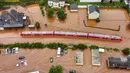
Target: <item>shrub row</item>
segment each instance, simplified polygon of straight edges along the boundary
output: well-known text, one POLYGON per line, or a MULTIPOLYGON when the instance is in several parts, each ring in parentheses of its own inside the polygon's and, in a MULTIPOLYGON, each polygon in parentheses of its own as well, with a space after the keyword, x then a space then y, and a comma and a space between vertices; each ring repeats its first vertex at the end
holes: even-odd
MULTIPOLYGON (((69 45, 62 43, 52 43, 44 44, 40 42, 32 43, 27 42, 25 43, 21 43, 7 44, 0 44, 0 47, 1 49, 6 48, 10 48, 17 47, 27 49, 27 48, 30 49, 35 49, 33 48, 41 49, 45 48, 56 49, 59 47, 60 47, 66 50, 69 48, 73 50, 74 50, 78 49, 83 50, 88 48, 88 46, 84 44, 72 44, 71 47, 69 45)), ((112 50, 117 52, 118 51, 120 50, 117 48, 113 48, 103 47, 99 47, 95 45, 90 45, 89 48, 91 49, 95 49, 102 48, 108 51, 112 50)))

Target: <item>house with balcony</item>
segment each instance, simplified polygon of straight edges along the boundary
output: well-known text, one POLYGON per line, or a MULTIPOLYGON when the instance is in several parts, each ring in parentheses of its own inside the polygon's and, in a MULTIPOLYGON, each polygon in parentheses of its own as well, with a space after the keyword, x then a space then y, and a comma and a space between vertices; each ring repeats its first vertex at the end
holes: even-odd
POLYGON ((53 8, 59 8, 64 7, 65 3, 65 0, 48 0, 48 6, 52 7, 53 8))

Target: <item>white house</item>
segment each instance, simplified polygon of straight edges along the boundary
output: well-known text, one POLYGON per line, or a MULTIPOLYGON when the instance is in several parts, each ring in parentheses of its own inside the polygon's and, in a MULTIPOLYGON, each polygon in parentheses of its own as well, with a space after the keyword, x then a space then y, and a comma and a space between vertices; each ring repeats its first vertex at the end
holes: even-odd
POLYGON ((52 7, 53 8, 59 8, 64 7, 65 3, 65 0, 48 0, 48 5, 52 7))
POLYGON ((100 12, 97 6, 93 5, 88 5, 88 19, 95 19, 99 18, 100 14, 100 12))

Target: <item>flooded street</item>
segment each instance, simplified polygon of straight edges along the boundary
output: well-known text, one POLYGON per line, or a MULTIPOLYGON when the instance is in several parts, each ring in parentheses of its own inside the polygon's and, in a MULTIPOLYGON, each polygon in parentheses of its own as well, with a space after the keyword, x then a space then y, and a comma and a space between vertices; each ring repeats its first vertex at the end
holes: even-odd
MULTIPOLYGON (((7 29, 3 31, 0 31, 0 43, 9 44, 7 43, 26 42, 39 42, 46 43, 55 42, 59 42, 69 44, 76 44, 81 43, 89 45, 96 45, 100 46, 105 47, 119 48, 120 50, 126 47, 130 47, 129 42, 130 44, 130 30, 126 29, 126 25, 130 22, 130 18, 127 13, 126 10, 122 9, 100 9, 101 14, 100 18, 101 22, 98 23, 87 19, 87 9, 78 9, 78 12, 73 13, 69 11, 67 7, 66 6, 65 10, 67 14, 67 19, 64 21, 59 21, 56 16, 55 14, 53 18, 49 19, 46 15, 45 6, 44 8, 45 14, 44 18, 42 15, 39 6, 36 4, 32 5, 26 7, 28 8, 24 8, 20 6, 15 7, 11 7, 19 12, 23 12, 26 15, 30 17, 31 23, 31 24, 35 24, 35 22, 39 21, 41 25, 41 29, 37 30, 38 29, 30 29, 26 27, 23 30, 22 28, 18 29, 7 29), (83 38, 69 37, 58 37, 54 36, 38 37, 21 37, 20 34, 23 31, 73 31, 92 32, 106 34, 114 35, 118 35, 123 37, 123 41, 119 42, 120 41, 115 41, 92 39, 83 38), (108 28, 114 29, 118 29, 118 26, 121 26, 120 31, 114 31, 101 29, 88 27, 85 27, 83 20, 85 20, 86 25, 93 26, 108 28), (46 28, 44 24, 48 25, 46 28)), ((99 67, 92 66, 91 61, 91 50, 89 49, 84 50, 84 65, 82 66, 76 66, 75 63, 75 53, 80 50, 74 50, 76 51, 69 50, 68 54, 66 54, 63 56, 59 58, 56 57, 56 50, 48 49, 40 49, 26 50, 20 49, 19 53, 18 54, 10 55, 6 55, 4 54, 5 50, 2 50, 2 55, 0 55, 1 60, 0 65, 0 73, 26 73, 29 71, 39 70, 42 73, 48 73, 48 71, 51 65, 55 65, 59 64, 63 66, 64 66, 64 73, 69 73, 67 72, 71 69, 75 69, 78 73, 129 73, 129 70, 121 69, 123 70, 117 69, 109 69, 106 64, 106 59, 107 61, 108 56, 120 56, 123 54, 120 52, 109 51, 105 51, 105 53, 101 53, 101 66, 99 67), (26 67, 16 67, 15 64, 19 61, 18 57, 22 55, 26 56, 26 57, 28 61, 28 66, 26 67), (51 56, 52 57, 54 58, 54 62, 52 63, 51 64, 49 60, 51 56)))
MULTIPOLYGON (((129 22, 130 18, 129 19, 127 12, 126 14, 126 10, 122 9, 101 9, 101 17, 100 15, 101 22, 98 23, 97 26, 117 28, 120 24, 120 31, 115 31, 100 29, 96 28, 86 27, 85 26, 83 22, 83 20, 87 19, 87 10, 85 9, 79 9, 79 11, 74 13, 70 12, 66 7, 65 10, 67 14, 67 19, 64 21, 60 21, 56 19, 56 17, 52 18, 54 19, 50 19, 47 18, 45 8, 44 10, 45 14, 44 18, 42 15, 39 6, 36 4, 33 5, 29 6, 26 8, 22 8, 24 7, 17 6, 16 10, 19 12, 21 12, 25 13, 25 15, 29 16, 31 20, 31 24, 35 24, 37 21, 41 23, 41 29, 37 31, 51 30, 50 31, 58 30, 59 31, 76 31, 89 32, 93 32, 106 34, 115 35, 119 35, 123 37, 123 41, 119 42, 107 41, 107 40, 105 41, 93 39, 93 40, 81 38, 72 38, 72 37, 68 39, 69 38, 60 37, 56 38, 56 37, 49 38, 45 37, 41 38, 23 38, 20 36, 20 32, 25 31, 38 30, 36 29, 32 29, 26 28, 17 30, 15 29, 8 29, 4 31, 0 31, 0 43, 7 43, 24 42, 44 42, 42 43, 49 42, 58 42, 69 43, 69 42, 73 43, 77 43, 94 44, 104 46, 121 48, 128 47, 130 47, 130 45, 127 44, 130 43, 130 31, 128 30, 126 30, 126 26, 129 22), (45 28, 44 24, 48 24, 47 28, 46 26, 45 28), (51 20, 51 22, 49 21, 51 20), (117 14, 118 13, 120 14, 117 14)), ((90 21, 86 21, 87 24, 90 21)))
POLYGON ((0 55, 1 60, 0 65, 1 69, 0 67, 0 72, 3 73, 27 73, 31 71, 37 71, 37 70, 41 72, 39 73, 48 73, 49 69, 52 65, 62 65, 64 68, 64 73, 68 73, 69 70, 73 69, 77 71, 77 73, 129 73, 129 70, 123 69, 119 70, 121 69, 114 69, 114 68, 112 69, 108 68, 106 64, 107 57, 113 55, 119 56, 122 55, 117 52, 111 51, 110 52, 106 51, 104 52, 106 53, 102 53, 100 54, 101 62, 101 66, 97 67, 98 66, 92 66, 91 59, 91 50, 89 49, 85 49, 87 50, 82 51, 84 54, 84 65, 82 66, 76 66, 75 59, 75 53, 77 52, 81 52, 80 50, 69 50, 68 53, 63 56, 62 56, 59 58, 56 57, 56 50, 49 49, 45 48, 46 49, 38 49, 28 50, 30 49, 22 50, 21 48, 18 54, 14 54, 13 56, 13 54, 7 55, 4 54, 4 50, 2 50, 2 55, 0 55), (25 56, 27 60, 28 66, 22 67, 16 67, 15 65, 18 61, 19 63, 18 57, 20 56, 23 55, 25 56), (50 63, 49 59, 51 58, 49 57, 53 57, 54 61, 53 63, 50 63), (7 62, 10 61, 12 62, 7 62), (49 52, 49 56, 48 54, 49 52))

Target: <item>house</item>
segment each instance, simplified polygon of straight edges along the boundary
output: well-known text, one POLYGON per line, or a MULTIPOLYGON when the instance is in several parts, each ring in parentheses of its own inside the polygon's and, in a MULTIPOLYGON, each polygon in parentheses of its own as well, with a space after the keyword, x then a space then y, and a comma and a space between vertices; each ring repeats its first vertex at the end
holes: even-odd
POLYGON ((88 19, 95 19, 99 18, 100 14, 100 12, 97 6, 93 5, 88 5, 88 19))
POLYGON ((83 52, 76 52, 76 65, 83 65, 83 52))
POLYGON ((6 13, 1 13, 0 16, 0 28, 13 28, 24 27, 24 23, 26 19, 25 18, 23 13, 20 13, 13 9, 12 9, 6 13))
POLYGON ((101 0, 80 0, 80 2, 101 2, 101 0))
POLYGON ((102 0, 102 2, 120 2, 120 0, 102 0))
POLYGON ((73 12, 77 12, 78 11, 78 7, 76 3, 72 3, 70 6, 70 11, 73 12))
POLYGON ((110 56, 112 57, 108 57, 108 62, 107 60, 108 66, 108 67, 117 68, 125 68, 130 69, 130 56, 125 57, 123 56, 110 56))
POLYGON ((48 5, 53 8, 59 8, 64 7, 65 4, 65 0, 48 0, 48 5))

